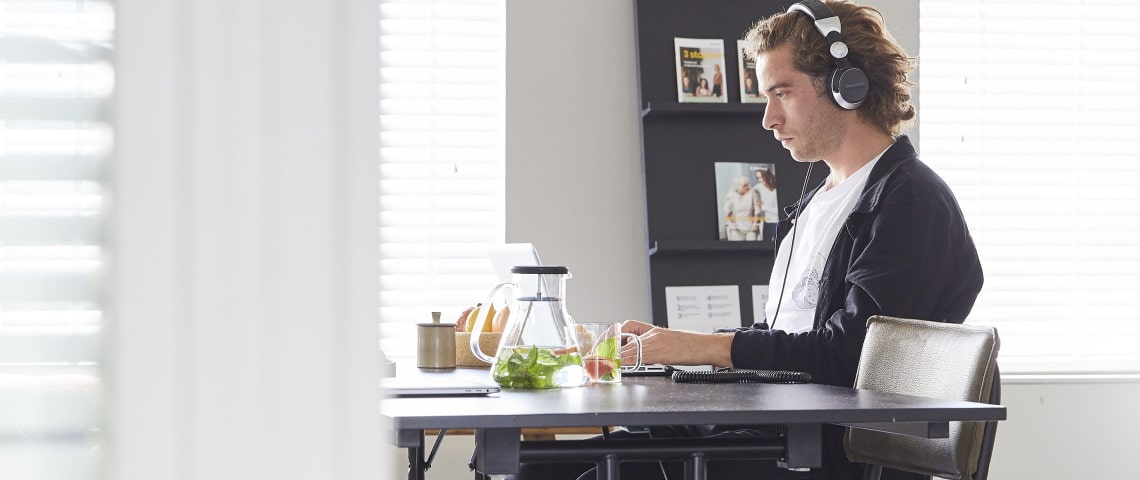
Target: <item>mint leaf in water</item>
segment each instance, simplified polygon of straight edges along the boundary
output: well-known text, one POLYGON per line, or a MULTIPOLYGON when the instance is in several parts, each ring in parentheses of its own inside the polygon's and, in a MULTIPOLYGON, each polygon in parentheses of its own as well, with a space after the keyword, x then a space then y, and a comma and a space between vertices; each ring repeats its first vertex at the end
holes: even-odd
POLYGON ((613 359, 619 358, 618 349, 618 337, 611 337, 597 345, 594 351, 595 355, 602 358, 613 359))
POLYGON ((505 348, 500 351, 491 377, 503 387, 512 388, 530 388, 535 389, 558 388, 558 373, 561 369, 571 366, 582 366, 581 357, 575 352, 556 354, 552 348, 529 347, 505 348))

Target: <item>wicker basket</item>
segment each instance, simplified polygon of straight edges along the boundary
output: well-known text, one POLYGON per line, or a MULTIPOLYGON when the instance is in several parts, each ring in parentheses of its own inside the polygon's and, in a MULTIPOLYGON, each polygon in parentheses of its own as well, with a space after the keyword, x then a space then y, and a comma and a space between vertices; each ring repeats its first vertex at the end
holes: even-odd
MULTIPOLYGON (((472 334, 469 332, 456 332, 456 367, 476 367, 489 368, 490 364, 482 361, 475 357, 470 348, 470 338, 472 334)), ((484 332, 479 335, 479 344, 480 348, 485 355, 493 356, 497 354, 498 348, 502 334, 498 332, 484 332)))

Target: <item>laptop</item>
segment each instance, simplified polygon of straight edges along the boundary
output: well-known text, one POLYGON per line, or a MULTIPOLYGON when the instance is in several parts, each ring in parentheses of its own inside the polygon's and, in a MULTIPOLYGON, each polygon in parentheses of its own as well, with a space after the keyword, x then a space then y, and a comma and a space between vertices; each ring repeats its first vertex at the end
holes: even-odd
POLYGON ((512 282, 511 268, 515 266, 535 266, 542 265, 535 247, 530 243, 508 243, 490 246, 488 250, 488 254, 499 282, 512 282))
POLYGON ((622 376, 671 376, 673 372, 682 371, 714 371, 713 365, 698 365, 694 366, 674 365, 652 364, 646 364, 636 369, 622 371, 622 376))
POLYGON ((458 377, 451 375, 435 377, 430 374, 422 374, 403 377, 390 377, 381 379, 381 385, 386 395, 396 397, 444 397, 467 396, 483 396, 500 392, 500 387, 494 384, 481 382, 467 378, 458 377))

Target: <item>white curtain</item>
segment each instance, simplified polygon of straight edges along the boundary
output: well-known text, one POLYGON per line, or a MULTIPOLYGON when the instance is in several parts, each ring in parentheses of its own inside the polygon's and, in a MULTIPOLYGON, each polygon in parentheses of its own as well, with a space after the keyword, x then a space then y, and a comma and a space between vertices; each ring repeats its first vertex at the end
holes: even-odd
POLYGON ((378 411, 377 243, 378 7, 374 0, 120 0, 116 2, 116 148, 112 179, 107 374, 107 477, 118 480, 193 479, 378 479, 386 473, 378 411))
POLYGON ((415 323, 430 322, 431 311, 443 311, 445 322, 452 322, 466 306, 479 302, 496 280, 487 255, 487 247, 505 241, 505 166, 504 155, 505 65, 505 0, 381 0, 380 140, 380 313, 385 353, 395 357, 414 357, 415 323))
POLYGON ((985 287, 969 321, 997 326, 1002 340, 1001 364, 1006 373, 1140 373, 1140 311, 1135 304, 1140 287, 1140 97, 1140 4, 1127 0, 976 1, 924 0, 921 4, 921 156, 944 176, 959 198, 979 248, 986 277, 985 287))

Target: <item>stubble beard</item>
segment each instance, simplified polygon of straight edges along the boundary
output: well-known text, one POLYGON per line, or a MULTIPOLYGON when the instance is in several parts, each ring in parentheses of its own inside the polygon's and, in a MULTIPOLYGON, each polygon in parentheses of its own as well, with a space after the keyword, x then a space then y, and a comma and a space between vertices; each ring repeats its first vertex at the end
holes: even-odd
POLYGON ((839 114, 843 111, 827 98, 821 97, 817 105, 810 114, 800 135, 801 144, 799 148, 790 152, 793 159, 799 162, 812 162, 823 160, 827 154, 838 150, 846 133, 846 125, 839 114))

